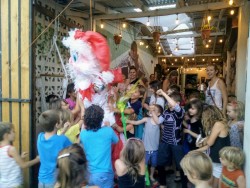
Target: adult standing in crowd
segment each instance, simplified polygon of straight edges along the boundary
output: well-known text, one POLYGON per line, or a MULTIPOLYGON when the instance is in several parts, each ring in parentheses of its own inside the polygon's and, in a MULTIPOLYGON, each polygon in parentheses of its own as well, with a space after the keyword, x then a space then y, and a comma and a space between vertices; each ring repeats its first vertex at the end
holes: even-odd
MULTIPOLYGON (((135 66, 131 66, 129 72, 128 78, 127 81, 127 85, 132 84, 138 83, 136 82, 141 78, 138 77, 136 67, 135 66)), ((140 79, 139 84, 144 86, 143 82, 142 82, 140 79)))
POLYGON ((218 67, 214 64, 210 64, 212 65, 208 65, 206 70, 208 79, 210 79, 209 84, 208 82, 208 87, 206 91, 206 103, 217 107, 221 110, 222 110, 224 115, 226 114, 226 109, 228 101, 226 87, 224 81, 218 77, 218 71, 219 73, 218 67))
POLYGON ((163 82, 163 84, 162 88, 164 92, 167 92, 170 86, 173 85, 177 85, 178 72, 176 70, 172 70, 174 71, 171 71, 167 77, 163 82))

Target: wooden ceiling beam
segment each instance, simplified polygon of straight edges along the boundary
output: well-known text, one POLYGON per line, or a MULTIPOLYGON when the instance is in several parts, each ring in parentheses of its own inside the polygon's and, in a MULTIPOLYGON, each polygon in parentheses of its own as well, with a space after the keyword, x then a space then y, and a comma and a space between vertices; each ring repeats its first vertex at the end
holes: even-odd
MULTIPOLYGON (((119 12, 113 10, 100 4, 100 3, 94 1, 92 5, 93 7, 93 9, 95 9, 101 12, 102 13, 106 14, 107 15, 114 14, 118 14, 119 12)), ((88 0, 80 0, 78 1, 88 6, 89 8, 90 6, 90 1, 88 0)))
MULTIPOLYGON (((201 37, 201 34, 199 33, 196 33, 194 34, 177 35, 162 35, 161 34, 160 39, 168 39, 183 38, 199 37, 201 37)), ((150 40, 152 39, 153 41, 153 37, 143 36, 139 36, 141 37, 137 37, 136 40, 150 40)), ((218 36, 225 35, 225 33, 223 32, 213 32, 215 33, 211 33, 210 36, 218 36)))
POLYGON ((187 55, 173 56, 175 55, 170 56, 172 55, 158 55, 157 57, 163 58, 166 57, 178 58, 179 56, 179 58, 182 57, 221 57, 221 54, 219 53, 217 54, 213 53, 211 54, 201 54, 187 55))
MULTIPOLYGON (((210 3, 198 5, 187 6, 179 8, 163 9, 156 10, 150 11, 137 12, 123 13, 119 13, 109 14, 108 11, 104 11, 104 10, 108 8, 105 7, 103 11, 106 12, 106 14, 102 15, 94 16, 94 19, 98 20, 103 19, 113 19, 132 18, 136 18, 152 16, 160 16, 176 14, 183 13, 188 13, 204 11, 211 10, 209 11, 223 9, 231 7, 237 7, 240 5, 236 4, 234 6, 230 6, 228 3, 224 2, 217 2, 215 3, 210 3)), ((86 2, 86 0, 81 0, 82 2, 86 2)))

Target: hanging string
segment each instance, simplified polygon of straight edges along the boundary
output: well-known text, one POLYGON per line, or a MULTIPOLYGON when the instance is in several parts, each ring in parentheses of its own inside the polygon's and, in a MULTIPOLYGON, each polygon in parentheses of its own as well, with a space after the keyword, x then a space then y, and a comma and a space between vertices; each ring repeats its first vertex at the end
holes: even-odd
POLYGON ((12 65, 17 62, 18 62, 18 61, 29 49, 30 48, 31 48, 34 43, 46 32, 55 21, 55 20, 60 17, 65 10, 72 4, 74 0, 71 0, 67 5, 55 18, 55 19, 53 19, 43 31, 33 40, 29 46, 25 49, 23 53, 21 53, 15 61, 11 64, 10 65, 9 69, 10 68, 11 70, 12 65))

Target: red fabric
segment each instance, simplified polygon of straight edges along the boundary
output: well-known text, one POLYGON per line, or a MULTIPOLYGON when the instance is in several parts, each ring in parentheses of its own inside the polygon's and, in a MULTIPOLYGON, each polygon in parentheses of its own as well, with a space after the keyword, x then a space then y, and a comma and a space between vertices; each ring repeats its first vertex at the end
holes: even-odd
POLYGON ((79 93, 81 94, 83 101, 86 97, 89 101, 92 101, 92 95, 94 94, 93 85, 90 86, 90 87, 84 90, 79 89, 79 93))
POLYGON ((121 139, 120 138, 120 133, 119 133, 116 131, 114 131, 118 137, 119 139, 119 141, 115 144, 112 145, 112 163, 113 169, 115 172, 115 168, 114 164, 117 159, 119 159, 121 150, 123 149, 123 143, 121 139))
POLYGON ((122 83, 123 81, 122 71, 121 68, 117 68, 117 69, 110 70, 114 76, 114 79, 112 83, 122 83))
POLYGON ((80 39, 84 41, 84 42, 88 42, 91 47, 92 47, 92 51, 95 56, 99 61, 100 66, 102 69, 102 71, 106 71, 109 69, 110 65, 110 52, 108 44, 105 38, 100 34, 96 32, 91 31, 83 32, 79 30, 76 30, 75 35, 75 39, 80 39))

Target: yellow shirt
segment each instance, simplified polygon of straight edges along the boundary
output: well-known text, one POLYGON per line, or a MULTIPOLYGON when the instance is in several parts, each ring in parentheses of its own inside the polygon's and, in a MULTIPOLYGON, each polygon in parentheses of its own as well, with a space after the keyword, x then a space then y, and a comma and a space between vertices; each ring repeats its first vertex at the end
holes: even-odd
MULTIPOLYGON (((65 136, 69 138, 69 139, 72 143, 76 143, 77 141, 77 137, 80 133, 80 125, 78 124, 76 124, 72 126, 65 132, 65 136)), ((62 129, 61 129, 56 132, 58 133, 56 134, 61 135, 62 129)))

